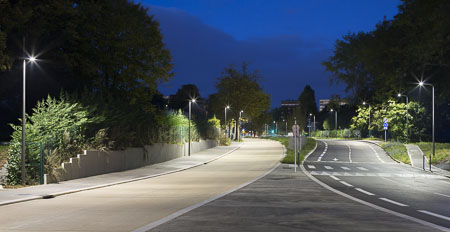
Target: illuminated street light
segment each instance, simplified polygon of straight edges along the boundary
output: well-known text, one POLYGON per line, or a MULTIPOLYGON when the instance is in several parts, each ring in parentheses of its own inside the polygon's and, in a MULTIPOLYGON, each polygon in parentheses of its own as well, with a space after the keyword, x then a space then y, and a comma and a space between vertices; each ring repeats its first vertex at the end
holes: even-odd
POLYGON ((363 104, 364 105, 368 105, 369 107, 369 120, 368 127, 369 137, 371 137, 371 132, 370 134, 371 131, 370 130, 371 116, 371 108, 370 104, 369 104, 364 101, 363 104))
POLYGON ((25 163, 26 153, 26 135, 25 131, 26 117, 26 70, 26 64, 27 60, 31 63, 37 62, 36 61, 36 57, 32 56, 28 58, 23 60, 23 88, 22 117, 22 149, 21 160, 22 158, 21 167, 21 177, 22 185, 25 185, 26 173, 25 163))
POLYGON ((432 88, 432 155, 430 153, 429 167, 431 173, 431 164, 432 156, 434 157, 435 155, 435 117, 435 98, 434 89, 434 85, 427 83, 423 83, 425 82, 421 81, 418 83, 420 87, 429 86, 433 87, 432 88))
POLYGON ((408 145, 408 133, 409 127, 408 129, 408 124, 409 118, 408 120, 409 115, 408 111, 409 105, 409 99, 407 95, 403 95, 399 93, 398 93, 397 97, 399 98, 404 97, 406 98, 406 142, 408 145))
POLYGON ((196 102, 196 99, 193 99, 189 100, 189 131, 188 148, 188 156, 192 155, 191 154, 191 104, 196 102))
POLYGON ((231 108, 229 107, 231 106, 227 105, 224 110, 225 112, 225 122, 224 120, 225 128, 225 133, 227 136, 227 133, 229 138, 229 131, 227 127, 227 119, 226 121, 227 110, 231 108))
POLYGON ((337 130, 337 111, 333 109, 331 109, 331 112, 335 112, 335 130, 337 130))

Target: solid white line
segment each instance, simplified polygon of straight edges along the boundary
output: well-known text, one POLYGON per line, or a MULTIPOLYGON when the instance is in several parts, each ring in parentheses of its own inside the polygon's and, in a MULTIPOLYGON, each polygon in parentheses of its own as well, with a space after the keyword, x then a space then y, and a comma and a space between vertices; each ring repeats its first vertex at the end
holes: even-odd
POLYGON ((325 169, 331 170, 334 169, 330 166, 324 166, 325 169))
POLYGON ((206 200, 203 201, 178 211, 172 214, 158 220, 154 222, 139 228, 133 231, 134 232, 142 232, 150 230, 160 225, 165 223, 193 210, 211 202, 240 189, 264 177, 270 173, 278 167, 281 163, 279 163, 276 165, 271 169, 262 175, 254 179, 235 188, 223 193, 206 200))
POLYGON ((335 180, 339 181, 340 179, 334 176, 335 175, 330 175, 331 178, 335 180))
POLYGON ((431 223, 421 219, 417 218, 388 209, 382 207, 362 200, 337 190, 320 181, 316 178, 308 173, 305 168, 304 165, 300 166, 304 174, 306 175, 311 179, 323 187, 335 193, 354 201, 384 212, 409 220, 432 228, 447 232, 450 232, 450 229, 447 228, 436 224, 431 223))
POLYGON ((369 170, 363 167, 357 167, 359 170, 367 171, 369 170))
POLYGON ((371 196, 376 195, 372 193, 364 190, 360 188, 356 188, 354 189, 367 195, 369 195, 371 196))
POLYGON ((449 220, 450 222, 450 217, 445 216, 431 212, 424 210, 417 210, 417 211, 430 215, 441 218, 442 219, 449 220))
POLYGON ((385 198, 379 198, 379 199, 390 203, 404 207, 409 206, 404 204, 385 198))
POLYGON ((344 166, 340 167, 345 170, 350 170, 350 168, 344 166))
POLYGON ((450 198, 450 195, 447 195, 439 193, 432 193, 434 194, 446 197, 450 198))
POLYGON ((313 165, 308 165, 308 168, 312 169, 316 169, 317 168, 313 165))
POLYGON ((340 181, 341 183, 349 187, 353 187, 354 186, 344 181, 340 181))

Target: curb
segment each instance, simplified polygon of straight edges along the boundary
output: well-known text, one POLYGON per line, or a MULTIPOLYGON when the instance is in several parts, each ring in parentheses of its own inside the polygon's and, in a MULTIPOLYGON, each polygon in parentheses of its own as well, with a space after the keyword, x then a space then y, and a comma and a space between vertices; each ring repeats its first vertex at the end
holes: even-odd
POLYGON ((174 173, 183 171, 203 165, 207 164, 223 157, 235 151, 241 147, 242 143, 238 143, 237 147, 217 157, 211 159, 204 162, 199 163, 192 166, 175 170, 152 175, 135 178, 130 179, 106 184, 97 185, 89 187, 76 189, 44 195, 31 197, 8 201, 0 203, 0 206, 2 206, 29 201, 43 199, 48 199, 53 198, 59 196, 75 193, 85 191, 102 188, 108 187, 116 185, 128 183, 161 176, 174 173))

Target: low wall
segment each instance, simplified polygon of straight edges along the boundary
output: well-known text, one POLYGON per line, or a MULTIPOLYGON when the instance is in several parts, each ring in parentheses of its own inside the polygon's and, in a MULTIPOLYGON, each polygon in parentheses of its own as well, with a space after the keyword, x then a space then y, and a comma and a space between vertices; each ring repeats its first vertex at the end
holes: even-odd
MULTIPOLYGON (((306 144, 307 140, 305 136, 301 136, 297 137, 297 146, 299 146, 301 141, 301 147, 303 148, 306 144)), ((289 138, 289 147, 290 149, 294 149, 295 143, 294 145, 295 140, 293 136, 292 136, 290 137, 289 138)))
MULTIPOLYGON (((107 153, 98 151, 84 151, 84 154, 78 154, 76 158, 70 158, 70 161, 62 163, 62 167, 60 181, 68 180, 121 171, 138 168, 144 166, 163 162, 188 155, 188 144, 181 145, 173 144, 162 144, 158 143, 140 148, 128 148, 122 151, 111 151, 107 153)), ((213 140, 203 140, 203 141, 191 143, 191 152, 193 153, 214 147, 218 145, 217 141, 213 140)))

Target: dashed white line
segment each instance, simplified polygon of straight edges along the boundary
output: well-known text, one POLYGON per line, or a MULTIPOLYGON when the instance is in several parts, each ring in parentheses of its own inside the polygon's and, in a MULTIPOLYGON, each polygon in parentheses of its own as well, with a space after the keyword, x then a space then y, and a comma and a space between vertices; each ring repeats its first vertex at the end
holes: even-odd
POLYGON ((317 168, 313 165, 307 165, 309 169, 315 169, 317 168))
POLYGON ((376 150, 370 145, 369 146, 375 154, 377 158, 380 162, 385 163, 385 161, 383 161, 376 150))
POLYGON ((450 217, 445 216, 431 212, 424 210, 418 210, 418 212, 420 212, 433 216, 438 217, 442 219, 449 220, 450 222, 450 217))
POLYGON ((334 176, 335 175, 330 175, 331 178, 335 180, 339 181, 340 179, 334 176))
POLYGON ((358 169, 363 171, 367 171, 369 170, 363 167, 357 167, 358 169))
POLYGON ((317 161, 321 161, 321 160, 327 151, 328 147, 328 144, 326 142, 322 141, 325 145, 325 149, 324 150, 318 158, 317 161))
POLYGON ((345 170, 350 170, 350 168, 344 166, 340 167, 345 170))
POLYGON ((349 155, 348 153, 349 161, 350 162, 352 162, 352 156, 351 158, 352 152, 351 148, 349 144, 347 144, 347 146, 349 150, 349 155))
POLYGON ((349 187, 353 187, 354 186, 344 181, 340 181, 341 183, 349 187))
POLYGON ((334 169, 330 166, 324 166, 325 169, 331 170, 334 169))
POLYGON ((434 194, 446 197, 450 198, 450 195, 443 194, 439 193, 432 193, 434 194))
POLYGON ((404 207, 409 206, 404 204, 385 198, 379 198, 379 199, 393 204, 404 207))
POLYGON ((360 188, 355 188, 355 190, 356 190, 367 195, 374 196, 372 195, 376 195, 372 193, 367 191, 360 188))

